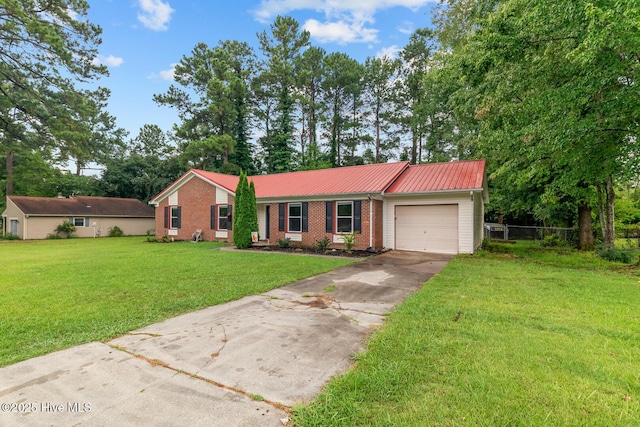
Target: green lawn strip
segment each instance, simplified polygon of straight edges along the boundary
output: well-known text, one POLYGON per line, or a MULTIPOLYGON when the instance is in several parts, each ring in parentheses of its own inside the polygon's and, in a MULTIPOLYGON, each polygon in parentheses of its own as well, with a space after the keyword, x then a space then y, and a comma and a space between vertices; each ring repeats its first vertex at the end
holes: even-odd
MULTIPOLYGON (((368 342, 368 351, 358 356, 354 368, 346 374, 335 378, 312 403, 294 408, 295 426, 329 426, 522 425, 637 425, 640 415, 640 282, 636 276, 597 269, 568 267, 581 264, 579 260, 543 264, 539 259, 516 258, 484 254, 459 257, 390 315, 387 324, 368 342)), ((585 256, 574 252, 573 257, 585 256)))
POLYGON ((0 366, 86 342, 104 340, 170 317, 266 291, 353 262, 348 259, 289 255, 273 253, 237 252, 214 250, 222 245, 214 242, 158 244, 142 242, 143 238, 108 238, 104 239, 79 239, 48 241, 12 242, 0 244, 0 255, 3 261, 3 271, 0 278, 0 366))

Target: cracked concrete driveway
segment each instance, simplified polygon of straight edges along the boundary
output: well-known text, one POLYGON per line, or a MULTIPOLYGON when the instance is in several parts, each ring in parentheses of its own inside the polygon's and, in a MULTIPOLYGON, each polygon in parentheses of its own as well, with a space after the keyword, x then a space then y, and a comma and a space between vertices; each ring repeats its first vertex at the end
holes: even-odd
POLYGON ((243 426, 280 426, 291 405, 312 399, 331 377, 348 370, 353 355, 362 349, 370 329, 383 323, 385 314, 443 268, 451 256, 392 251, 334 271, 309 278, 265 293, 183 315, 137 330, 105 343, 94 342, 25 361, 0 369, 0 425, 57 426, 138 426, 142 425, 243 426))

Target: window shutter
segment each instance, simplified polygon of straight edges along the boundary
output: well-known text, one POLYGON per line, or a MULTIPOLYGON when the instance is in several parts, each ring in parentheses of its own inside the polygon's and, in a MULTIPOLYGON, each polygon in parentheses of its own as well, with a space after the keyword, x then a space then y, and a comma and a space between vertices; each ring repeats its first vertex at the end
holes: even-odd
POLYGON ((361 232, 361 200, 357 200, 353 202, 353 228, 354 232, 361 232))
POLYGON ((302 205, 302 232, 308 232, 308 202, 303 202, 302 205))
POLYGON ((333 202, 326 201, 326 232, 329 233, 333 233, 333 202))
POLYGON ((216 212, 217 208, 216 205, 211 205, 210 208, 210 227, 213 231, 214 230, 217 228, 216 225, 216 212))
POLYGON ((285 203, 279 203, 279 210, 278 223, 278 227, 279 231, 285 231, 285 203))
POLYGON ((177 227, 175 228, 181 228, 181 208, 179 205, 177 208, 177 227))
POLYGON ((227 205, 227 222, 228 220, 227 228, 228 230, 232 230, 233 228, 233 217, 232 213, 233 205, 227 205))
POLYGON ((164 227, 165 229, 169 228, 169 209, 171 209, 167 206, 165 206, 164 209, 164 227))
POLYGON ((85 217, 85 222, 84 220, 85 227, 89 227, 90 225, 90 219, 89 217, 85 217))

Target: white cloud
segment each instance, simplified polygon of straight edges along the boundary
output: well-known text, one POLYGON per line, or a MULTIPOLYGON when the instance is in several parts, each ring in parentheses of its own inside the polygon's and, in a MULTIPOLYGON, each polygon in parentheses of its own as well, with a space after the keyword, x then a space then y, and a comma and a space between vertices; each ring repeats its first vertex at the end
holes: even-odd
POLYGON ((163 70, 157 73, 153 73, 147 77, 149 78, 147 79, 158 79, 172 81, 174 80, 175 68, 177 64, 174 63, 170 64, 170 68, 167 70, 163 70))
POLYGON ((147 28, 156 31, 163 31, 168 29, 167 25, 171 18, 172 13, 176 11, 170 7, 169 2, 165 3, 160 0, 138 0, 138 4, 142 11, 137 16, 139 21, 147 28))
POLYGON ((384 58, 393 59, 397 58, 399 53, 400 49, 398 46, 394 45, 380 49, 376 54, 375 57, 380 59, 384 58))
POLYGON ((342 44, 356 42, 376 42, 378 30, 369 28, 365 28, 357 23, 349 23, 344 21, 330 22, 322 23, 314 19, 308 19, 303 26, 303 29, 309 31, 312 36, 322 42, 334 42, 342 44))
POLYGON ((398 29, 399 32, 405 34, 409 35, 413 34, 414 30, 414 25, 412 22, 408 21, 404 21, 400 27, 398 29))
POLYGON ((112 55, 107 56, 99 55, 97 56, 99 57, 94 58, 92 62, 95 65, 105 65, 109 67, 117 67, 121 65, 124 61, 122 57, 116 57, 112 55))
POLYGON ((261 0, 259 7, 253 11, 255 17, 259 22, 268 23, 277 15, 282 15, 295 10, 313 10, 324 14, 326 21, 322 23, 314 19, 307 20, 302 27, 309 31, 312 37, 316 38, 322 42, 348 43, 357 42, 369 43, 378 41, 377 36, 378 31, 370 26, 375 23, 374 16, 378 11, 395 7, 403 7, 415 10, 434 2, 434 0, 261 0))

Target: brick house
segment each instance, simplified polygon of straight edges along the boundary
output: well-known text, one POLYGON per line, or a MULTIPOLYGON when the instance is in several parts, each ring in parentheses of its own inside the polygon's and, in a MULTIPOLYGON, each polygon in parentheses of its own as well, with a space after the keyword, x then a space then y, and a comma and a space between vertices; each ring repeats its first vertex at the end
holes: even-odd
MULTIPOLYGON (((447 253, 473 253, 482 241, 484 206, 488 199, 484 160, 475 160, 434 164, 414 165, 404 162, 367 165, 247 177, 255 184, 260 239, 273 245, 287 237, 295 245, 310 247, 326 238, 331 242, 332 247, 343 248, 343 234, 357 233, 355 249, 392 249, 447 253)), ((233 242, 232 225, 234 205, 234 194, 239 177, 192 169, 178 179, 149 202, 156 210, 155 223, 156 237, 168 236, 180 240, 188 240, 196 230, 201 230, 203 239, 233 242)))

